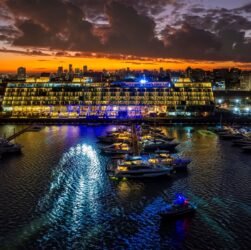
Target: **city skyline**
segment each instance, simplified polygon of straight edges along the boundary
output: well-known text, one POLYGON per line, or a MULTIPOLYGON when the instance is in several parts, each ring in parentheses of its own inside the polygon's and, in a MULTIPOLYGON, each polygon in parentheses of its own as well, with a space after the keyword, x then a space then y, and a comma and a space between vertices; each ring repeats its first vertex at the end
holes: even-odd
POLYGON ((94 70, 112 70, 129 67, 133 69, 157 69, 162 68, 174 70, 183 70, 188 67, 209 69, 237 67, 243 69, 251 69, 251 60, 249 51, 251 51, 251 32, 250 1, 244 0, 238 2, 230 0, 208 2, 195 0, 188 2, 181 0, 135 1, 124 2, 119 0, 111 1, 100 0, 96 1, 81 0, 67 1, 58 0, 46 1, 22 1, 5 0, 0 2, 0 58, 3 63, 0 72, 15 72, 17 67, 22 66, 29 68, 31 72, 50 71, 55 71, 58 65, 65 67, 71 63, 80 68, 84 63, 94 70), (60 10, 55 13, 55 9, 60 10))

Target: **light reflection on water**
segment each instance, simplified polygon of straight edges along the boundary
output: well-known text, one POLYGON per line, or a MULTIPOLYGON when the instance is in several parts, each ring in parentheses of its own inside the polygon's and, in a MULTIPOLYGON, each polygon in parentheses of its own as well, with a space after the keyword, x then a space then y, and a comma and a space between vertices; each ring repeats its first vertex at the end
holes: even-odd
POLYGON ((0 204, 4 204, 0 213, 0 225, 8 225, 0 228, 0 245, 18 247, 50 249, 54 248, 79 249, 112 249, 118 247, 128 249, 183 249, 204 249, 205 244, 210 249, 244 249, 249 245, 251 236, 249 230, 251 210, 250 196, 251 176, 248 155, 242 155, 240 151, 233 154, 233 149, 229 143, 220 141, 217 136, 207 133, 204 128, 180 127, 169 127, 165 128, 167 134, 177 137, 181 142, 178 153, 194 159, 187 173, 179 173, 171 179, 152 181, 111 181, 105 173, 105 168, 108 158, 102 156, 96 142, 96 136, 104 134, 107 129, 112 129, 102 126, 93 128, 78 126, 63 126, 61 127, 47 127, 37 134, 28 133, 21 136, 16 141, 24 144, 24 152, 22 156, 2 161, 0 171, 0 204), (166 224, 160 223, 158 212, 165 203, 161 194, 164 189, 170 200, 176 192, 182 192, 188 195, 197 205, 199 209, 194 218, 166 224))

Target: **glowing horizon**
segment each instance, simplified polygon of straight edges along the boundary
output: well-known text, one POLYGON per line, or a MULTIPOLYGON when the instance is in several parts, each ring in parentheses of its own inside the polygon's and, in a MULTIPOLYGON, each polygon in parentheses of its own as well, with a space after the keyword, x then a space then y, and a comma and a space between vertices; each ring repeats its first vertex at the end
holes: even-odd
POLYGON ((129 59, 125 59, 107 58, 106 56, 100 57, 93 56, 91 57, 70 57, 64 56, 60 57, 50 56, 35 56, 12 53, 7 53, 1 52, 0 57, 3 63, 0 69, 0 73, 15 73, 18 67, 25 67, 28 73, 38 73, 46 71, 52 72, 56 72, 58 67, 61 66, 65 69, 68 69, 68 65, 72 64, 74 69, 78 68, 82 70, 84 65, 87 65, 89 69, 96 71, 101 71, 105 69, 109 71, 113 71, 129 67, 132 70, 159 70, 161 67, 165 70, 184 70, 188 67, 197 68, 201 68, 205 70, 211 70, 217 68, 229 68, 236 67, 245 70, 251 70, 251 63, 242 63, 227 61, 218 62, 206 61, 201 61, 178 59, 145 58, 129 59))

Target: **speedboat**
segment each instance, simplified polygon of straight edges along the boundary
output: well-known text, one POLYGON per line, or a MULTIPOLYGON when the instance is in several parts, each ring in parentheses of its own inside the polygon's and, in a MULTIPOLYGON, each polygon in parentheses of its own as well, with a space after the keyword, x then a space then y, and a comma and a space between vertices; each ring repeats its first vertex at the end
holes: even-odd
POLYGON ((103 147, 102 146, 101 150, 104 154, 113 155, 125 154, 129 154, 131 153, 131 149, 129 145, 126 143, 115 143, 109 146, 103 147))
POLYGON ((236 146, 251 146, 251 139, 249 138, 250 139, 245 139, 237 140, 233 141, 233 145, 236 146))
POLYGON ((171 142, 172 141, 176 138, 172 137, 171 137, 156 133, 147 133, 149 134, 142 135, 141 138, 143 140, 154 140, 156 137, 156 139, 160 139, 171 142))
POLYGON ((157 150, 168 150, 172 151, 180 144, 177 142, 171 142, 160 139, 155 139, 153 140, 146 140, 142 142, 142 147, 145 152, 153 152, 157 150))
POLYGON ((211 128, 213 127, 208 128, 208 130, 216 133, 224 133, 228 132, 231 128, 226 126, 218 126, 220 127, 215 127, 211 128))
POLYGON ((193 214, 196 210, 196 206, 194 205, 187 199, 181 194, 177 194, 175 200, 169 206, 169 204, 162 208, 159 214, 162 218, 163 219, 174 219, 186 216, 193 214))
POLYGON ((130 131, 130 129, 126 127, 121 127, 117 128, 113 129, 115 130, 107 131, 107 135, 111 135, 115 133, 131 132, 130 131))
POLYGON ((21 145, 12 143, 7 140, 6 140, 2 138, 0 138, 0 154, 17 153, 21 152, 21 145))
POLYGON ((246 146, 242 147, 242 149, 244 152, 251 153, 251 144, 250 146, 246 146))
POLYGON ((114 132, 112 133, 111 133, 105 136, 99 136, 98 138, 99 142, 103 143, 107 143, 122 142, 130 142, 131 140, 131 133, 127 132, 114 132))
POLYGON ((242 139, 244 138, 243 134, 242 134, 238 132, 226 132, 228 133, 223 133, 219 135, 220 138, 224 140, 237 140, 242 139))
POLYGON ((148 163, 150 162, 143 161, 141 157, 139 156, 129 158, 127 158, 123 161, 118 161, 114 169, 114 176, 118 178, 130 178, 134 179, 139 178, 151 178, 165 176, 170 176, 172 171, 172 167, 165 167, 158 165, 148 163))
POLYGON ((155 150, 155 154, 151 155, 148 161, 151 163, 157 163, 164 166, 171 166, 176 170, 186 170, 188 165, 191 163, 191 159, 186 158, 182 158, 174 156, 175 155, 170 155, 168 151, 161 150, 157 150, 156 152, 155 150))

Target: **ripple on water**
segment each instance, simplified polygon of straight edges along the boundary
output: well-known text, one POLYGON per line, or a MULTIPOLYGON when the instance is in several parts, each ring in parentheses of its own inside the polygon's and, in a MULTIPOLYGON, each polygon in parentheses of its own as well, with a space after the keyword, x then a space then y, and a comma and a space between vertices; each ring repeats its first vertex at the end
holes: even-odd
POLYGON ((96 136, 105 133, 106 127, 63 126, 46 128, 35 135, 29 134, 23 134, 18 140, 24 144, 24 153, 20 156, 2 161, 2 165, 0 169, 0 198, 1 208, 7 208, 0 212, 0 225, 7 225, 0 228, 0 242, 10 246, 26 246, 26 248, 59 249, 63 248, 74 249, 178 249, 233 249, 248 249, 250 242, 251 195, 250 155, 244 155, 232 148, 230 143, 219 141, 217 136, 205 134, 203 130, 191 132, 191 128, 178 127, 166 128, 166 132, 180 139, 182 143, 179 149, 181 155, 192 157, 193 161, 187 173, 178 174, 171 179, 152 181, 125 181, 115 182, 109 179, 105 172, 105 167, 109 159, 101 155, 96 143, 96 136), (164 189, 170 199, 178 191, 184 192, 198 205, 198 212, 193 218, 180 220, 170 223, 161 223, 158 212, 164 203, 161 193, 164 189))

